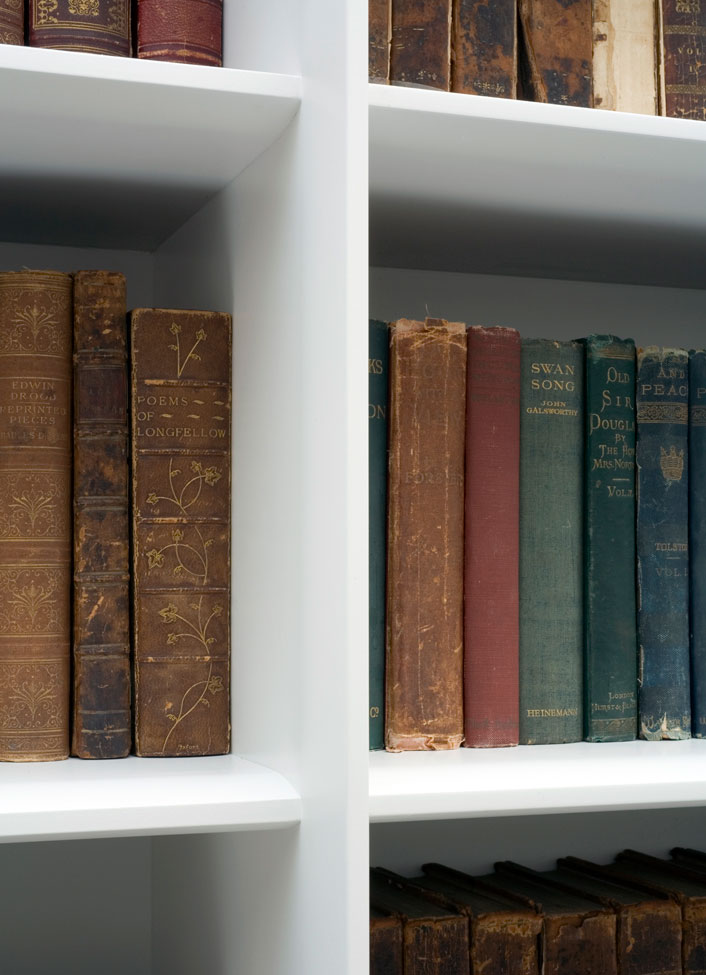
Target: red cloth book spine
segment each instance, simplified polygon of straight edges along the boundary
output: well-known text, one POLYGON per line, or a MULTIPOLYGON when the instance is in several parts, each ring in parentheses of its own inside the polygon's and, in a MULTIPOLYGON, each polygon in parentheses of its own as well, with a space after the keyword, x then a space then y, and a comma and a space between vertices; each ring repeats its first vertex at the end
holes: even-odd
POLYGON ((518 583, 519 545, 519 509, 520 335, 515 329, 474 327, 468 330, 465 509, 464 636, 464 715, 466 747, 492 747, 518 744, 519 731, 519 606, 518 583))
POLYGON ((223 0, 137 0, 137 58, 215 66, 222 66, 222 38, 223 0))

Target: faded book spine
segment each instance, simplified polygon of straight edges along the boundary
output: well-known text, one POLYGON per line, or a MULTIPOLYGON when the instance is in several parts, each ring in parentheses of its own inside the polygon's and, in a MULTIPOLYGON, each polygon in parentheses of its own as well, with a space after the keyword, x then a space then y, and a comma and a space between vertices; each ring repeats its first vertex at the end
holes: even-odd
POLYGON ((463 542, 466 333, 464 324, 428 318, 425 322, 400 320, 392 331, 390 357, 390 456, 389 460, 386 709, 386 746, 390 751, 458 748, 463 741, 463 542))
POLYGON ((82 758, 104 759, 126 757, 131 749, 128 480, 126 284, 122 273, 102 271, 78 271, 74 276, 74 535, 72 754, 82 758))
POLYGON ((640 737, 650 740, 690 738, 691 732, 689 637, 688 468, 688 355, 684 350, 650 347, 638 353, 637 374, 637 576, 638 594, 639 687, 638 696, 640 737))
POLYGON ((215 66, 223 66, 223 0, 136 0, 137 38, 137 58, 215 66))
POLYGON ((464 722, 466 746, 485 747, 518 744, 519 729, 519 500, 521 339, 515 329, 473 327, 468 330, 465 501, 464 626, 464 722), (488 543, 488 531, 492 529, 492 545, 488 543))
POLYGON ((71 361, 72 276, 56 272, 26 271, 0 273, 0 761, 44 761, 69 757, 69 690, 71 553, 71 361))
POLYGON ((689 363, 689 548, 690 572, 690 648, 692 692, 692 735, 698 738, 706 738, 706 492, 704 488, 706 481, 706 351, 699 350, 690 352, 689 363))
POLYGON ((214 312, 155 309, 139 309, 131 313, 132 406, 133 622, 135 714, 135 746, 138 756, 183 756, 227 753, 230 740, 229 698, 230 598, 230 458, 231 316, 214 312))
POLYGON ((523 66, 524 86, 527 95, 534 101, 585 107, 592 107, 592 0, 519 0, 518 12, 523 43, 522 47, 526 61, 523 66))
POLYGON ((390 75, 390 50, 392 29, 391 12, 391 0, 369 0, 369 50, 368 73, 369 81, 373 83, 388 84, 390 75))
POLYGON ((67 50, 127 57, 131 56, 131 33, 130 0, 55 0, 51 4, 40 0, 29 0, 28 31, 28 42, 30 46, 67 50))
POLYGON ((455 92, 498 97, 515 98, 517 86, 517 40, 516 9, 514 0, 496 0, 491 4, 477 0, 456 0, 453 6, 451 90, 455 92))
POLYGON ((392 35, 390 59, 390 82, 394 84, 428 87, 449 91, 450 86, 451 64, 451 0, 392 0, 392 35))
POLYGON ((583 515, 584 373, 583 346, 577 342, 559 342, 538 339, 522 341, 520 452, 520 742, 524 744, 556 743, 582 740, 583 600, 583 515))
POLYGON ((24 46, 24 0, 0 0, 0 43, 24 46))
POLYGON ((618 741, 635 739, 637 732, 637 647, 635 569, 635 349, 632 339, 622 340, 612 336, 593 335, 586 339, 586 459, 585 496, 585 601, 584 702, 585 738, 590 741, 618 741))
POLYGON ((384 710, 385 629, 387 480, 388 454, 387 419, 389 383, 389 328, 386 322, 371 320, 369 324, 369 353, 368 366, 369 388, 369 745, 370 749, 382 749, 384 745, 384 710))
POLYGON ((593 104, 595 108, 653 115, 658 112, 658 68, 656 52, 656 4, 651 0, 593 0, 593 104))
POLYGON ((660 77, 661 113, 668 116, 706 120, 706 5, 699 0, 659 0, 659 34, 661 42, 660 77))

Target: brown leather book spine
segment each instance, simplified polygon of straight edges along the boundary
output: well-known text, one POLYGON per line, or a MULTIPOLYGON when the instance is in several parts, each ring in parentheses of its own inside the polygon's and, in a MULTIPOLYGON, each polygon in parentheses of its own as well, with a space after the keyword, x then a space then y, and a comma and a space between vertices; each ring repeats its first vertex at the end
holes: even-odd
POLYGON ((391 16, 391 0, 369 0, 369 81, 375 83, 388 84, 390 72, 391 16))
POLYGON ((399 916, 384 914, 371 906, 370 911, 370 975, 404 975, 403 962, 403 934, 402 921, 399 916))
POLYGON ((29 0, 29 25, 28 42, 30 46, 127 57, 131 56, 131 37, 130 0, 50 0, 29 0))
POLYGON ((698 0, 660 0, 659 8, 660 18, 661 52, 661 114, 674 117, 706 120, 706 4, 698 0))
POLYGON ((0 0, 0 44, 24 45, 24 0, 0 0))
POLYGON ((516 6, 514 0, 495 0, 491 5, 482 0, 455 0, 453 10, 451 91, 462 93, 511 98, 516 98, 517 80, 517 29, 516 6))
POLYGON ((586 107, 592 107, 592 0, 519 0, 520 29, 523 33, 523 50, 527 61, 524 72, 531 99, 535 101, 586 107))
POLYGON ((217 312, 156 309, 139 309, 131 313, 132 400, 133 622, 135 713, 135 749, 142 756, 186 756, 227 753, 230 745, 229 697, 230 599, 230 461, 231 317, 217 312))
POLYGON ((595 914, 583 915, 545 916, 544 924, 542 975, 563 975, 567 973, 600 973, 604 975, 617 975, 616 938, 616 917, 612 912, 598 910, 595 914))
POLYGON ((126 286, 123 274, 105 271, 78 271, 74 276, 74 537, 72 754, 81 758, 102 759, 126 757, 131 749, 129 573, 126 286))
POLYGON ((458 748, 463 739, 462 635, 463 623, 463 536, 466 332, 464 324, 426 318, 426 322, 398 320, 391 336, 390 367, 391 414, 388 507, 388 592, 386 682, 386 748, 392 751, 458 748))
POLYGON ((137 58, 215 66, 221 66, 223 62, 222 39, 223 0, 137 0, 137 58))
POLYGON ((515 329, 471 327, 468 334, 465 502, 464 639, 464 720, 466 746, 485 747, 517 744, 519 737, 519 470, 521 338, 515 329), (489 545, 489 525, 493 540, 489 545))
POLYGON ((427 87, 449 91, 450 85, 451 43, 451 0, 392 0, 392 38, 390 60, 390 81, 394 84, 427 87))
POLYGON ((0 761, 43 761, 67 758, 69 751, 69 685, 71 549, 71 364, 72 276, 55 272, 26 271, 0 273, 0 761))

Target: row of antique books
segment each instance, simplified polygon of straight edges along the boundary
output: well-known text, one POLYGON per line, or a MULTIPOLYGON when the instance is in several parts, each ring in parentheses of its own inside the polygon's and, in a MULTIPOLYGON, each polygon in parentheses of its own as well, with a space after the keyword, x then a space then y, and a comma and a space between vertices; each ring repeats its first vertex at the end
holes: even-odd
POLYGON ((706 353, 651 347, 636 352, 633 340, 594 335, 579 341, 522 339, 514 329, 475 327, 429 319, 370 323, 370 746, 391 751, 567 742, 677 739, 706 736, 706 491, 706 353))
POLYGON ((706 6, 695 0, 492 0, 369 0, 369 80, 376 83, 420 86, 468 94, 485 95, 630 112, 706 119, 706 6))
POLYGON ((222 66, 222 32, 223 0, 53 0, 0 0, 0 43, 147 59, 217 66, 222 66))
POLYGON ((221 754, 229 751, 230 456, 231 318, 219 312, 137 308, 126 317, 126 281, 121 273, 98 270, 67 273, 28 270, 0 273, 0 761, 42 761, 77 757, 100 759, 125 757, 221 754))
POLYGON ((602 865, 571 856, 557 860, 556 869, 537 871, 509 861, 496 862, 494 872, 477 877, 436 863, 423 864, 420 877, 406 878, 380 867, 371 871, 370 906, 370 973, 378 975, 584 975, 702 975, 706 950, 706 852, 676 847, 668 860, 627 849, 618 854, 612 864, 602 865))

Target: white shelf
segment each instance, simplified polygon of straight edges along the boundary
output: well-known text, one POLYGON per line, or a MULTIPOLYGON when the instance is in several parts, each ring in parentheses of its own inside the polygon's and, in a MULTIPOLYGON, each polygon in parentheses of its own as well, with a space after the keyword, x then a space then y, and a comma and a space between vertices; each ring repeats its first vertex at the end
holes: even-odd
POLYGON ((372 265, 690 287, 703 287, 703 257, 706 239, 703 174, 706 170, 706 123, 378 85, 369 85, 370 150, 370 232, 372 265))
POLYGON ((381 752, 370 752, 370 818, 372 822, 457 818, 688 806, 706 803, 706 740, 667 742, 583 743, 492 749, 461 749, 456 751, 394 754, 381 752))
POLYGON ((8 764, 2 766, 0 801, 0 842, 27 840, 207 832, 285 828, 301 820, 301 799, 284 777, 260 765, 232 756, 183 759, 143 759, 132 757, 123 760, 94 762, 71 759, 65 762, 8 764))
POLYGON ((190 217, 206 200, 230 182, 280 136, 299 108, 301 80, 294 76, 0 45, 0 117, 2 121, 2 149, 0 153, 0 239, 152 250, 190 217))

